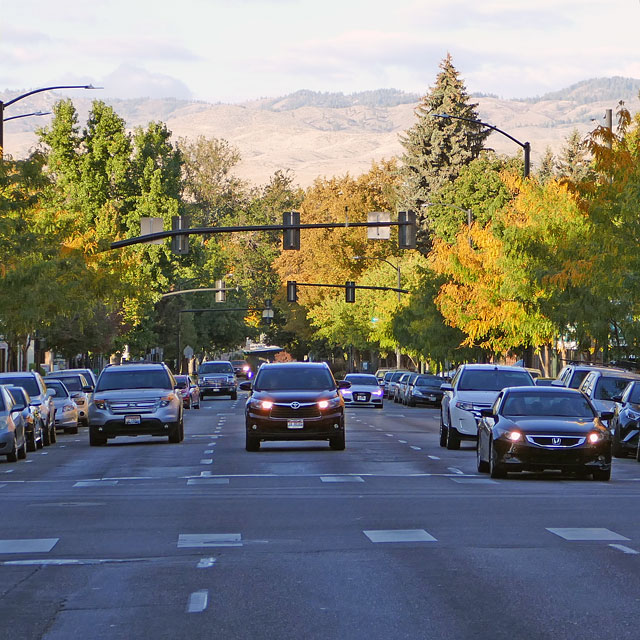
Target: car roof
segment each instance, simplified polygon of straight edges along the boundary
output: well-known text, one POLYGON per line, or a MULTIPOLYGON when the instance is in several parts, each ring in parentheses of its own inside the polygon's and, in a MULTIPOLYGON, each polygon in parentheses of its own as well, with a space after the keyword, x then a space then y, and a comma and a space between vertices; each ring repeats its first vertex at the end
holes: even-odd
POLYGON ((233 361, 227 360, 205 360, 200 363, 200 364, 217 363, 230 363, 233 361))
POLYGON ((259 370, 282 367, 291 368, 305 368, 309 367, 318 368, 329 368, 328 364, 324 362, 289 362, 285 363, 266 363, 261 366, 259 370))
POLYGON ((510 393, 530 393, 534 391, 541 394, 545 394, 562 393, 570 395, 580 395, 584 397, 583 392, 577 389, 561 386, 542 386, 533 385, 529 386, 524 386, 506 387, 501 391, 507 391, 510 393))
POLYGON ((609 369, 605 370, 600 370, 596 372, 603 377, 613 377, 633 380, 640 379, 640 374, 626 371, 624 370, 612 370, 609 369))
POLYGON ((22 371, 23 372, 4 372, 0 373, 0 378, 9 377, 35 377, 39 374, 33 371, 26 372, 22 371))
POLYGON ((486 370, 502 370, 526 372, 529 373, 526 368, 520 366, 510 365, 489 364, 471 363, 461 365, 463 369, 486 370))
POLYGON ((103 369, 103 373, 114 370, 125 370, 129 371, 134 370, 138 370, 148 368, 160 368, 168 371, 168 367, 163 363, 125 363, 127 364, 111 365, 103 369))

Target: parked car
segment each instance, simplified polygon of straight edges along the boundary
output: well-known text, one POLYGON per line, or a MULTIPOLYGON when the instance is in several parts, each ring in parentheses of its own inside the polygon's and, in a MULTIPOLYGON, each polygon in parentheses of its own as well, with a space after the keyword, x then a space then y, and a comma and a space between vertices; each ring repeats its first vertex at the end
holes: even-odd
POLYGON ((22 414, 25 426, 27 441, 27 452, 33 452, 44 447, 44 432, 41 421, 37 417, 35 407, 31 406, 31 401, 29 396, 23 387, 8 386, 6 387, 16 404, 24 406, 22 414))
POLYGON ((198 368, 198 384, 200 388, 200 394, 203 399, 207 395, 228 395, 233 399, 237 399, 237 381, 231 361, 203 361, 198 368))
POLYGON ((378 368, 375 373, 375 377, 377 378, 380 385, 383 386, 385 374, 389 372, 394 370, 390 368, 378 368))
POLYGON ((329 367, 324 363, 295 362, 263 364, 253 380, 240 383, 240 389, 252 391, 245 406, 246 438, 246 451, 258 451, 261 441, 276 440, 328 440, 332 450, 341 450, 345 449, 345 432, 344 401, 338 390, 350 388, 350 382, 344 381, 336 382, 329 367))
POLYGON ((61 373, 61 375, 74 374, 83 374, 90 386, 95 387, 97 381, 97 377, 93 370, 88 368, 74 368, 72 369, 65 369, 57 371, 52 372, 47 375, 53 375, 61 373))
POLYGON ((415 406, 421 403, 436 405, 440 404, 443 396, 443 392, 441 388, 445 381, 442 377, 430 374, 417 374, 409 383, 405 393, 407 406, 415 406))
POLYGON ((638 435, 640 431, 640 381, 632 381, 627 384, 622 394, 612 397, 615 402, 613 416, 609 422, 609 426, 612 436, 612 453, 614 457, 621 458, 626 457, 630 454, 636 455, 640 441, 638 435))
POLYGON ((609 481, 611 472, 611 436, 600 418, 611 417, 609 412, 599 415, 592 403, 580 391, 551 387, 520 387, 502 389, 492 407, 481 411, 482 417, 478 427, 477 456, 477 467, 479 472, 489 472, 493 478, 502 478, 512 471, 541 471, 552 469, 592 475, 594 480, 609 481))
POLYGON ((501 389, 514 386, 533 386, 534 382, 529 372, 521 367, 487 364, 463 364, 458 368, 451 383, 442 384, 443 394, 440 417, 440 446, 450 449, 459 449, 461 440, 475 440, 477 436, 477 426, 481 410, 491 408, 501 389))
POLYGON ((35 418, 41 421, 41 426, 43 430, 44 440, 44 444, 48 445, 56 442, 55 417, 56 410, 52 399, 47 393, 46 385, 41 375, 34 371, 28 372, 12 372, 0 373, 0 384, 14 386, 18 386, 24 388, 30 398, 31 405, 34 409, 35 418))
POLYGON ((352 373, 345 376, 345 380, 351 384, 350 388, 342 389, 341 394, 344 400, 345 406, 365 406, 383 409, 383 392, 375 375, 369 374, 352 373))
POLYGON ((236 377, 251 378, 253 374, 251 368, 250 364, 245 360, 232 360, 231 363, 233 367, 236 377))
POLYGON ((386 384, 384 392, 386 397, 392 400, 395 400, 397 384, 401 377, 409 372, 406 370, 395 370, 385 375, 386 384), (388 380, 387 375, 389 375, 388 380))
POLYGON ((558 375, 554 386, 562 386, 570 388, 578 389, 587 375, 591 372, 596 371, 615 371, 625 373, 627 370, 602 365, 602 366, 585 363, 573 363, 565 365, 558 375))
POLYGON ((615 408, 615 402, 614 398, 621 396, 629 383, 634 380, 640 380, 640 375, 614 369, 604 370, 595 370, 588 373, 581 384, 579 388, 591 401, 597 411, 613 412, 615 408))
POLYGON ((167 436, 170 443, 180 443, 184 438, 183 411, 183 400, 177 392, 175 380, 169 368, 163 363, 141 363, 107 366, 100 374, 89 410, 89 441, 91 446, 107 445, 107 440, 120 436, 136 436, 140 435, 167 436))
POLYGON ((406 404, 406 398, 408 387, 412 380, 416 378, 420 374, 409 372, 400 377, 397 384, 395 393, 397 398, 397 402, 402 404, 406 404))
POLYGON ((71 396, 77 406, 79 422, 84 426, 88 426, 88 411, 94 387, 90 385, 84 374, 76 373, 67 373, 67 371, 57 371, 56 373, 45 376, 44 380, 47 385, 50 380, 58 380, 64 384, 71 396))
POLYGON ((194 384, 188 375, 176 375, 175 378, 177 387, 176 388, 180 390, 184 408, 188 409, 192 408, 200 410, 200 390, 198 385, 194 384))
POLYGON ((48 392, 53 393, 52 398, 56 408, 56 415, 55 424, 57 429, 62 429, 67 433, 78 434, 79 415, 78 406, 66 386, 61 380, 46 378, 48 392))
POLYGON ((15 403, 6 386, 0 384, 0 455, 5 455, 8 462, 15 462, 19 459, 25 459, 27 456, 27 440, 24 420, 22 415, 25 405, 15 403))

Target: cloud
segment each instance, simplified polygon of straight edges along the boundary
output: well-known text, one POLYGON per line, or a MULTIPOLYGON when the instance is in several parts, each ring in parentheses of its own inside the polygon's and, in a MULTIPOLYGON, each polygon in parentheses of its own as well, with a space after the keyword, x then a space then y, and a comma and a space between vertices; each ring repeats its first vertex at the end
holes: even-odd
POLYGON ((165 74, 153 73, 134 65, 122 64, 101 81, 105 96, 121 98, 136 98, 140 97, 161 98, 172 97, 182 99, 188 99, 192 98, 192 93, 185 83, 178 79, 165 74))
POLYGON ((83 41, 74 46, 92 57, 125 60, 149 60, 165 62, 196 62, 203 59, 186 46, 163 39, 140 36, 133 38, 128 37, 116 38, 100 38, 83 41))

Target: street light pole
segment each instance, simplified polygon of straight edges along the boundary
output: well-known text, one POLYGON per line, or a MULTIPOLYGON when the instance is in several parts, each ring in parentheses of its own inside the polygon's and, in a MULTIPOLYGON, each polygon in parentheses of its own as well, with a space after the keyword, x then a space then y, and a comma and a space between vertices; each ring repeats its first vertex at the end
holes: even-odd
POLYGON ((528 178, 530 174, 530 152, 531 148, 529 142, 522 142, 511 135, 495 126, 478 120, 447 114, 429 114, 433 116, 446 119, 455 119, 464 121, 484 126, 505 136, 523 148, 524 154, 524 167, 523 174, 524 178, 528 178))
MULTIPOLYGON (((378 260, 384 262, 389 265, 396 270, 397 274, 397 285, 398 293, 397 291, 398 303, 402 302, 401 301, 401 269, 399 264, 395 265, 391 262, 385 259, 380 257, 368 256, 353 256, 352 259, 355 260, 378 260)), ((396 363, 398 370, 401 366, 401 354, 399 346, 397 346, 395 352, 396 350, 396 363)))
MULTIPOLYGON (((52 86, 36 89, 20 95, 5 102, 0 100, 0 158, 1 160, 4 152, 3 130, 4 114, 4 108, 10 106, 16 102, 37 93, 53 90, 64 89, 88 89, 92 90, 99 89, 103 87, 95 87, 90 84, 88 85, 60 85, 52 86)), ((30 114, 25 114, 22 116, 15 116, 5 120, 9 120, 30 115, 45 115, 45 113, 40 112, 36 113, 30 114)))

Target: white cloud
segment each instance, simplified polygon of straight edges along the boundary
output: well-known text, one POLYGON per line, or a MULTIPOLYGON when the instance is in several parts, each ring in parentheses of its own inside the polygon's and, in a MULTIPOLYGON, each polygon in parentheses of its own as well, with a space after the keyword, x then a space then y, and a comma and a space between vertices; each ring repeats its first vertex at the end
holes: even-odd
POLYGON ((127 98, 143 97, 158 98, 173 97, 177 98, 188 99, 192 97, 191 91, 181 80, 164 74, 150 72, 137 66, 123 64, 101 80, 105 91, 100 94, 108 97, 127 98))

